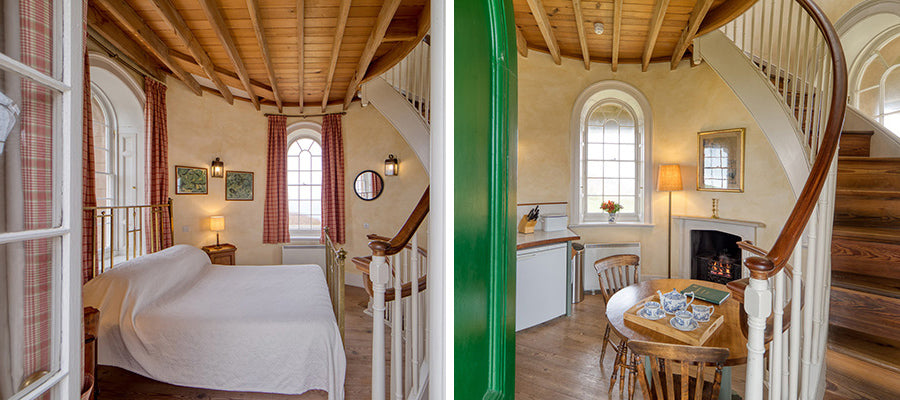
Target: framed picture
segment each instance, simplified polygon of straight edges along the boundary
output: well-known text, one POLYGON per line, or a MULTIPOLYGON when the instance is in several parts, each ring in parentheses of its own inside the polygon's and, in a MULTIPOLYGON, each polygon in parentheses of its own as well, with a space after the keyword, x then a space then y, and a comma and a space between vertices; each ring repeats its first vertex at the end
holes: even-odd
POLYGON ((208 170, 204 168, 181 166, 175 166, 176 194, 208 194, 208 170))
POLYGON ((744 127, 724 130, 698 133, 698 148, 699 156, 698 165, 697 190, 704 191, 739 192, 744 192, 744 160, 745 156, 744 127))
POLYGON ((233 201, 252 201, 254 198, 254 172, 236 171, 226 171, 225 184, 225 194, 226 200, 233 201))

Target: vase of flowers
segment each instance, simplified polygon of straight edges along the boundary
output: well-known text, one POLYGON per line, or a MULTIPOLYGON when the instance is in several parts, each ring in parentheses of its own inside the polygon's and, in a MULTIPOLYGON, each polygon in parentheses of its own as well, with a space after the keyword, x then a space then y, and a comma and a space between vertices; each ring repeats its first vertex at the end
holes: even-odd
POLYGON ((608 223, 612 224, 616 223, 617 213, 624 207, 619 203, 617 203, 611 200, 601 204, 601 209, 609 214, 608 223))

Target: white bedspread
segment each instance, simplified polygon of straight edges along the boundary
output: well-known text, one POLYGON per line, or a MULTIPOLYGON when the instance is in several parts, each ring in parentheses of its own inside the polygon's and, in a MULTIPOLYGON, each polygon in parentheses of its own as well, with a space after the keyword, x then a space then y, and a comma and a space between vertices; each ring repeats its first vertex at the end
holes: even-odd
POLYGON ((94 279, 84 286, 84 305, 100 309, 99 341, 99 363, 118 367, 161 381, 177 385, 224 390, 298 394, 314 389, 327 390, 331 399, 343 399, 346 359, 322 270, 316 265, 284 266, 212 266, 205 252, 190 246, 180 245, 126 262, 94 279))

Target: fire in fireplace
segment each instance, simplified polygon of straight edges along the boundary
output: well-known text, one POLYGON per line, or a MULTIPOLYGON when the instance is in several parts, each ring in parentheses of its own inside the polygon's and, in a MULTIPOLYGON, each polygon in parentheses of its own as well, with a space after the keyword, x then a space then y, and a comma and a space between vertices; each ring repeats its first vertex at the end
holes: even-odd
POLYGON ((741 250, 736 244, 742 238, 724 232, 707 230, 692 230, 691 235, 691 247, 692 255, 691 279, 697 279, 720 283, 725 283, 741 278, 741 250))

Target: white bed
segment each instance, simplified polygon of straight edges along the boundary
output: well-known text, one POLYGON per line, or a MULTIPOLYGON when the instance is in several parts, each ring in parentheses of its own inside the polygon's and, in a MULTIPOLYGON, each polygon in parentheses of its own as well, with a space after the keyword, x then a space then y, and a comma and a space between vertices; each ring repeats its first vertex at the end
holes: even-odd
POLYGON ((318 265, 274 266, 213 266, 204 252, 191 246, 179 245, 159 252, 130 260, 97 277, 84 286, 84 305, 100 309, 99 339, 99 364, 119 367, 153 379, 177 385, 224 390, 298 394, 314 389, 327 390, 330 399, 343 399, 346 359, 323 271, 318 265))

